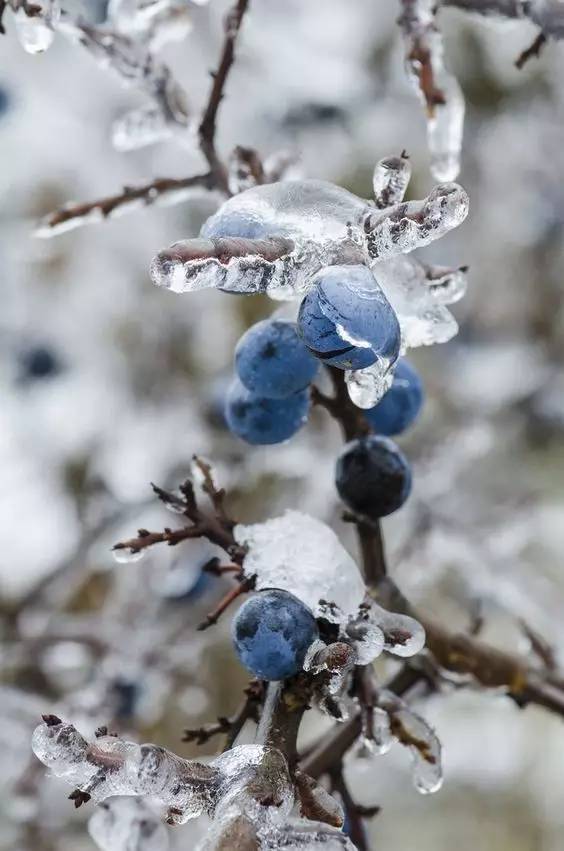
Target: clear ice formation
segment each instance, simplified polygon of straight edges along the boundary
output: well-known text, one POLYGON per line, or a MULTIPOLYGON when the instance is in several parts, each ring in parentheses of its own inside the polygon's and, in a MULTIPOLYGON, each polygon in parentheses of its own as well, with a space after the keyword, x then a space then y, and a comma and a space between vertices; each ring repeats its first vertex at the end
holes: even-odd
POLYGON ((435 22, 438 5, 435 0, 412 0, 404 9, 400 22, 406 45, 406 64, 408 77, 425 108, 427 125, 427 136, 431 160, 431 171, 435 179, 442 181, 454 181, 459 174, 465 109, 465 102, 458 80, 445 68, 443 38, 435 22))
MULTIPOLYGON (((367 265, 374 275, 374 289, 381 288, 397 315, 401 330, 403 351, 412 347, 445 342, 457 333, 457 324, 446 305, 459 299, 466 289, 463 269, 435 273, 408 254, 415 249, 431 243, 462 223, 468 212, 468 196, 460 186, 450 183, 439 185, 422 201, 402 202, 410 174, 409 159, 404 155, 381 160, 376 166, 373 179, 375 202, 367 201, 331 183, 317 180, 289 180, 252 186, 227 200, 202 228, 199 238, 180 241, 159 253, 152 262, 151 273, 154 284, 181 293, 209 287, 240 294, 264 292, 276 300, 292 300, 302 296, 316 285, 315 275, 328 266, 367 265)), ((378 403, 393 381, 393 366, 381 359, 366 369, 347 372, 346 379, 350 397, 357 406, 368 409, 378 403)), ((244 169, 240 156, 233 161, 230 175, 233 189, 241 188, 255 178, 244 169)))
POLYGON ((101 851, 167 851, 169 843, 167 830, 159 814, 152 810, 142 799, 116 796, 111 798, 96 808, 88 822, 88 830, 91 837, 101 851))
POLYGON ((380 711, 376 717, 374 749, 377 753, 385 753, 394 742, 399 742, 409 749, 412 760, 412 777, 415 788, 422 794, 431 794, 438 791, 442 787, 443 778, 440 741, 434 731, 426 721, 416 713, 400 697, 385 689, 377 691, 377 707, 380 711))
POLYGON ((48 715, 47 720, 36 728, 32 737, 32 748, 35 754, 54 774, 99 803, 115 796, 147 796, 165 807, 169 821, 181 824, 204 813, 217 817, 235 807, 260 821, 260 811, 264 810, 249 790, 252 784, 258 783, 262 770, 270 779, 273 792, 272 777, 276 778, 276 802, 273 806, 275 820, 280 820, 290 813, 293 805, 293 793, 284 756, 277 750, 259 745, 243 745, 234 747, 206 764, 184 759, 165 749, 151 744, 139 745, 114 736, 104 735, 89 743, 72 725, 48 715))
POLYGON ((365 585, 358 567, 329 526, 306 514, 288 509, 283 515, 257 524, 235 526, 234 533, 237 543, 249 547, 244 562, 244 570, 247 576, 256 576, 256 589, 276 588, 288 591, 298 598, 318 616, 322 613, 327 619, 338 622, 356 613, 365 596, 365 585))
POLYGON ((303 295, 310 286, 309 279, 324 266, 357 263, 373 264, 426 245, 442 236, 463 221, 467 214, 468 202, 465 191, 454 183, 437 186, 425 200, 397 204, 380 211, 369 202, 331 183, 317 180, 274 182, 253 187, 227 200, 203 226, 199 239, 180 241, 158 254, 152 263, 151 272, 154 283, 177 292, 185 292, 210 287, 243 294, 261 292, 273 293, 281 287, 293 297, 303 295))
POLYGON ((25 9, 20 7, 16 12, 14 16, 15 29, 18 40, 26 52, 33 54, 44 52, 51 46, 54 38, 54 28, 60 17, 61 12, 59 0, 34 0, 34 5, 40 7, 40 13, 32 16, 26 13, 25 9))

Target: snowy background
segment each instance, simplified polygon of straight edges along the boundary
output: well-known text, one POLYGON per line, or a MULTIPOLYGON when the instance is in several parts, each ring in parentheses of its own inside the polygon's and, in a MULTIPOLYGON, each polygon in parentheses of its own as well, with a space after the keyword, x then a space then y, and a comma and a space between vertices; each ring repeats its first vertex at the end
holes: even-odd
MULTIPOLYGON (((266 297, 237 298, 212 291, 180 296, 154 288, 147 272, 152 256, 175 239, 194 235, 214 204, 208 198, 171 208, 154 207, 44 241, 32 236, 35 222, 63 202, 96 198, 159 176, 183 177, 203 170, 197 146, 166 142, 128 153, 115 152, 110 141, 112 121, 142 100, 79 48, 58 37, 48 53, 31 57, 20 48, 8 13, 0 60, 0 257, 2 265, 0 452, 0 607, 2 632, 0 849, 62 851, 94 848, 61 783, 44 780, 44 770, 29 757, 29 734, 41 712, 62 708, 80 728, 109 721, 140 741, 156 741, 188 756, 196 748, 180 744, 182 729, 233 711, 247 679, 229 649, 228 620, 203 635, 193 629, 222 590, 214 579, 190 589, 210 551, 199 542, 152 553, 139 564, 116 565, 109 547, 141 526, 158 528, 171 519, 153 501, 148 482, 175 483, 196 451, 212 459, 238 519, 253 523, 293 506, 334 524, 354 553, 350 531, 340 523, 330 459, 338 450, 338 432, 320 411, 288 445, 250 450, 224 430, 219 410, 235 344, 244 328, 273 309, 266 297)), ((463 631, 479 607, 487 640, 514 651, 529 652, 519 621, 523 619, 558 648, 564 646, 564 495, 563 248, 564 194, 563 97, 564 47, 553 42, 520 72, 512 63, 535 35, 528 24, 485 21, 447 10, 441 14, 448 61, 468 99, 461 182, 471 197, 468 221, 424 257, 471 267, 469 295, 453 309, 462 329, 454 342, 412 356, 424 378, 429 400, 419 424, 401 442, 415 466, 415 491, 408 506, 384 525, 395 577, 413 599, 444 622, 463 631)), ((329 179, 369 197, 374 161, 407 148, 415 168, 410 197, 426 195, 432 186, 422 110, 405 78, 395 3, 369 0, 254 0, 242 31, 239 53, 220 115, 218 145, 223 154, 239 143, 268 154, 281 148, 297 149, 305 175, 329 179)), ((351 785, 363 802, 384 807, 371 825, 376 847, 420 851, 457 847, 462 851, 556 851, 562 847, 562 721, 533 708, 521 713, 507 698, 464 690, 427 701, 424 710, 444 743, 446 781, 439 795, 421 798, 410 786, 406 755, 401 752, 351 766, 351 785)), ((184 42, 167 46, 163 55, 187 90, 194 114, 205 102, 226 4, 215 0, 193 9, 193 31, 184 42)), ((185 849, 206 825, 179 827, 170 840, 185 849)), ((325 722, 310 712, 303 736, 316 736, 325 722)), ((101 4, 85 3, 93 18, 101 4)))

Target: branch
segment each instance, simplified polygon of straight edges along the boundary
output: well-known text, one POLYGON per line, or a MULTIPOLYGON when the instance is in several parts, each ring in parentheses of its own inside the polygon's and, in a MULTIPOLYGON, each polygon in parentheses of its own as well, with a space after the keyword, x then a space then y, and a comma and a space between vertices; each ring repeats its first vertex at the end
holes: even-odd
POLYGON ((206 744, 211 739, 217 735, 226 734, 226 741, 223 751, 230 750, 248 719, 258 724, 259 720, 259 708, 264 696, 264 688, 262 683, 253 679, 245 691, 246 697, 234 715, 229 718, 225 717, 219 717, 216 722, 208 724, 196 729, 185 729, 182 741, 187 742, 194 742, 198 745, 206 744))
POLYGON ((521 70, 529 60, 534 57, 538 58, 547 41, 547 36, 541 31, 534 40, 530 46, 521 52, 515 62, 517 69, 521 70))
POLYGON ((125 212, 132 206, 139 209, 155 204, 166 204, 181 203, 195 188, 211 191, 215 188, 215 179, 211 173, 178 179, 168 178, 158 178, 148 184, 136 188, 127 187, 120 193, 90 202, 67 205, 51 213, 40 222, 36 231, 37 236, 45 237, 54 235, 86 224, 95 223, 114 217, 125 212))
POLYGON ((249 0, 237 0, 233 8, 227 15, 225 23, 225 35, 219 63, 217 70, 212 73, 213 82, 208 101, 198 130, 201 149, 208 163, 218 186, 229 194, 227 171, 225 166, 218 157, 215 146, 216 123, 217 115, 221 101, 224 96, 224 90, 235 56, 235 46, 244 15, 249 5, 249 0))

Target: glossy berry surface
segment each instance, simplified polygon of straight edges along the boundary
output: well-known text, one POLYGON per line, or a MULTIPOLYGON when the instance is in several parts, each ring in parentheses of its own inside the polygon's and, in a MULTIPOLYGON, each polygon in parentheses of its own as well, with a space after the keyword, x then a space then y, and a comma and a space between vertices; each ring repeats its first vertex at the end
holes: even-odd
POLYGON ((406 430, 416 419, 421 409, 424 399, 424 393, 422 384, 419 374, 405 359, 398 361, 395 371, 392 385, 375 407, 364 411, 364 415, 371 427, 376 433, 389 436, 397 435, 406 430))
POLYGON ((400 347, 400 329, 396 315, 370 270, 364 266, 333 266, 325 268, 312 278, 313 287, 307 294, 301 304, 298 319, 298 330, 306 345, 314 355, 326 363, 344 369, 360 369, 370 366, 380 357, 393 362, 397 359, 400 347))
POLYGON ((302 391, 284 399, 271 399, 259 396, 249 390, 236 378, 231 385, 227 394, 225 405, 225 419, 230 430, 248 443, 256 445, 267 445, 280 443, 292 437, 306 421, 309 409, 309 391, 302 391))
POLYGON ((247 600, 240 609, 232 623, 232 637, 236 651, 243 665, 255 676, 261 679, 273 681, 282 680, 298 673, 302 668, 306 653, 312 643, 318 636, 318 629, 312 613, 304 604, 290 593, 280 590, 267 590, 259 593, 247 600))
POLYGON ((297 334, 295 323, 281 320, 265 320, 255 324, 241 337, 235 351, 235 366, 240 379, 247 389, 258 395, 270 398, 285 398, 307 387, 315 376, 319 365, 297 334))
POLYGON ((337 461, 336 474, 336 485, 339 495, 345 504, 356 513, 375 519, 389 515, 401 507, 409 496, 412 480, 410 467, 406 458, 393 441, 385 437, 373 435, 367 437, 353 440, 345 446, 337 461))

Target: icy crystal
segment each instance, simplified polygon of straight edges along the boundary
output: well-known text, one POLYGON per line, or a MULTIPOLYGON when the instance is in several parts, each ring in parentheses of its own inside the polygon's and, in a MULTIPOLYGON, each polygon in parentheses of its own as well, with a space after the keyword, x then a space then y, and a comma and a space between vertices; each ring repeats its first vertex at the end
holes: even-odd
POLYGON ((445 67, 444 60, 443 38, 436 25, 435 19, 437 4, 432 0, 412 0, 405 8, 400 20, 406 43, 407 65, 408 75, 418 96, 422 101, 426 110, 428 144, 431 156, 431 170, 434 177, 441 181, 451 181, 457 177, 460 167, 460 153, 462 144, 465 104, 461 89, 456 79, 445 67))
POLYGON ((376 164, 373 175, 373 187, 376 206, 381 209, 391 206, 403 200, 411 175, 411 167, 407 154, 403 153, 400 157, 388 157, 381 160, 376 164))
POLYGON ((199 239, 184 240, 159 253, 152 263, 151 272, 154 283, 177 292, 213 287, 239 293, 272 292, 281 287, 290 288, 298 295, 308 290, 312 276, 326 265, 370 263, 399 255, 430 243, 461 223, 467 215, 468 201, 465 191, 454 183, 437 186, 425 200, 397 204, 380 211, 368 202, 331 183, 315 180, 279 182, 252 187, 228 200, 204 225, 199 239))
POLYGON ((15 27, 17 36, 23 48, 29 53, 34 54, 43 52, 49 48, 54 38, 54 26, 59 18, 60 14, 59 0, 34 0, 33 5, 39 9, 38 13, 32 15, 26 8, 19 8, 14 16, 15 27))
POLYGON ((365 409, 373 408, 380 400, 391 386, 393 379, 392 363, 384 358, 379 358, 374 364, 359 370, 346 370, 345 375, 345 380, 350 398, 356 406, 365 409))
POLYGON ((92 743, 87 742, 73 726, 51 716, 35 730, 32 739, 32 748, 37 757, 57 775, 99 802, 116 795, 149 795, 170 808, 174 822, 182 823, 201 814, 204 809, 209 809, 220 775, 213 766, 185 760, 162 748, 152 745, 140 745, 107 735, 100 736, 92 743))
POLYGON ((137 109, 128 112, 114 122, 112 129, 112 141, 117 151, 128 151, 146 146, 169 137, 172 133, 172 129, 166 121, 163 111, 157 104, 149 103, 137 109))
POLYGON ((412 775, 415 788, 422 794, 432 794, 441 788, 443 780, 441 757, 441 744, 435 732, 425 720, 411 709, 403 700, 391 692, 383 689, 378 692, 378 706, 387 712, 390 720, 390 730, 394 738, 409 749, 412 759, 412 775))
POLYGON ((335 534, 327 525, 312 517, 296 511, 288 510, 282 516, 249 526, 237 525, 234 531, 237 542, 248 547, 243 568, 247 576, 256 575, 256 589, 278 588, 292 593, 313 610, 316 615, 323 613, 324 617, 338 621, 356 612, 365 595, 365 587, 360 571, 352 558, 346 551, 335 534))
POLYGON ((90 836, 102 851, 165 851, 168 847, 168 833, 160 817, 141 800, 127 797, 115 796, 97 808, 89 820, 88 829, 90 836))

